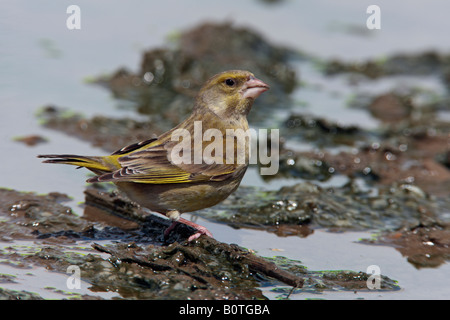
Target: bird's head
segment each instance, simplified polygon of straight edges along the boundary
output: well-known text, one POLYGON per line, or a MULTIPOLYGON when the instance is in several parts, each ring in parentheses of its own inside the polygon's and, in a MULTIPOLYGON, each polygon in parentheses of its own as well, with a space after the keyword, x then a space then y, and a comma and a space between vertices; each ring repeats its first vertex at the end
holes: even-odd
POLYGON ((221 117, 227 117, 243 115, 247 115, 250 110, 254 100, 262 93, 268 90, 269 86, 262 81, 256 78, 251 72, 238 70, 232 70, 220 73, 214 76, 207 81, 200 91, 197 98, 197 107, 204 108, 208 108, 221 117))

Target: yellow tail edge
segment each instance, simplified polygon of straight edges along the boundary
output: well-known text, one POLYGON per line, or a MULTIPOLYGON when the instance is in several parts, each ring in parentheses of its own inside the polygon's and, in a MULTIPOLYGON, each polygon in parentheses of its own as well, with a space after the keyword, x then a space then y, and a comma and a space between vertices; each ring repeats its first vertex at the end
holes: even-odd
POLYGON ((106 172, 111 172, 111 169, 105 165, 102 157, 81 156, 77 155, 67 154, 50 154, 48 155, 38 155, 37 158, 45 158, 48 160, 44 160, 43 163, 55 163, 73 165, 80 167, 84 167, 91 170, 95 171, 106 172))

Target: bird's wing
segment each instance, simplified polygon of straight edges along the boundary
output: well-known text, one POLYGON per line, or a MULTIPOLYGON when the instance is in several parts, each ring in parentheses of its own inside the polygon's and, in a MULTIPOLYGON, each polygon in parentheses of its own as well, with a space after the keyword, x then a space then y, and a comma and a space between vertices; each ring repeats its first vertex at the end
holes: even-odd
POLYGON ((236 163, 227 164, 225 161, 208 164, 203 161, 201 164, 189 163, 176 163, 172 160, 171 153, 176 142, 170 141, 166 139, 152 139, 128 146, 117 151, 110 156, 120 165, 120 169, 91 178, 87 182, 104 182, 108 181, 117 182, 132 182, 156 184, 187 183, 205 181, 222 181, 232 176, 244 166, 236 163))

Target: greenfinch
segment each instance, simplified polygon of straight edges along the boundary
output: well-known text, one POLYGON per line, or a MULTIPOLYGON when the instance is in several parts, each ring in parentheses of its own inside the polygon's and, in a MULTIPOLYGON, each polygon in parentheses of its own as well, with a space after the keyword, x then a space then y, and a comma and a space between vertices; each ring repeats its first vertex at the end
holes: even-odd
POLYGON ((196 233, 189 237, 188 241, 192 241, 202 235, 213 236, 205 227, 180 217, 182 213, 191 212, 216 205, 237 189, 248 167, 249 149, 239 145, 247 142, 233 137, 232 133, 249 130, 247 116, 255 99, 270 87, 248 71, 232 70, 220 73, 209 79, 198 92, 192 114, 177 126, 155 138, 143 141, 124 147, 108 156, 83 156, 68 154, 37 155, 41 158, 48 158, 43 163, 60 163, 84 167, 95 173, 95 177, 89 178, 86 182, 112 182, 133 201, 146 208, 164 215, 172 220, 172 225, 163 233, 166 237, 176 225, 181 222, 196 229, 196 233), (230 139, 234 144, 228 144, 230 139), (223 143, 219 148, 218 143, 223 143))

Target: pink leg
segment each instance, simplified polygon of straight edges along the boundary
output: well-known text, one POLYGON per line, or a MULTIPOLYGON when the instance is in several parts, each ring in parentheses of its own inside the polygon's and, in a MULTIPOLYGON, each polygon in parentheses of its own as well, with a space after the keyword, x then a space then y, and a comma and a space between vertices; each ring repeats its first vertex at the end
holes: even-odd
POLYGON ((188 242, 192 241, 199 238, 201 235, 205 235, 210 237, 213 238, 213 236, 211 232, 206 228, 193 222, 180 217, 178 221, 182 223, 192 227, 198 231, 198 232, 192 235, 188 238, 188 242))
POLYGON ((172 221, 172 223, 164 232, 164 238, 167 238, 169 235, 173 230, 178 223, 177 221, 172 221))
POLYGON ((186 225, 190 226, 197 230, 198 232, 192 235, 188 238, 188 242, 190 242, 197 239, 202 235, 207 235, 205 236, 213 237, 212 233, 206 228, 193 222, 180 217, 177 221, 173 221, 171 225, 165 230, 164 235, 166 237, 170 234, 178 223, 182 223, 186 225))

